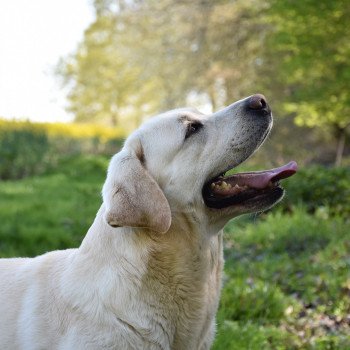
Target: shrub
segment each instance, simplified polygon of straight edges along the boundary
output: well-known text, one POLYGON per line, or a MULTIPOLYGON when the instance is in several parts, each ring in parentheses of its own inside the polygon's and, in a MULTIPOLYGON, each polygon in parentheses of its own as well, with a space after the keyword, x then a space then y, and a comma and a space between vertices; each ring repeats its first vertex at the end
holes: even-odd
POLYGON ((0 120, 0 179, 17 179, 29 176, 43 173, 57 166, 60 161, 65 158, 82 154, 106 154, 110 155, 116 153, 121 146, 124 135, 120 129, 115 129, 103 127, 98 125, 84 124, 62 124, 36 123, 0 120))
POLYGON ((25 177, 33 174, 42 172, 44 170, 49 150, 49 142, 47 136, 42 131, 24 130, 15 130, 0 133, 0 178, 5 179, 16 179, 25 177))
POLYGON ((350 214, 350 167, 327 168, 319 166, 313 166, 308 168, 302 169, 293 177, 284 181, 284 186, 288 192, 282 203, 283 209, 289 209, 302 202, 309 212, 313 213, 320 209, 325 211, 325 215, 340 215, 348 218, 350 214))

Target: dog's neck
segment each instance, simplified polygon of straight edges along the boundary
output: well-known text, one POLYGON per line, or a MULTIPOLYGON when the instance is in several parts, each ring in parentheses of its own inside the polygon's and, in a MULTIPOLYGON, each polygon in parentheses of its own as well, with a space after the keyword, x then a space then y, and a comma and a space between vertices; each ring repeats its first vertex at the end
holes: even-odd
MULTIPOLYGON (((176 227, 176 222, 167 233, 162 235, 150 234, 141 229, 123 228, 112 228, 104 221, 104 208, 102 204, 93 224, 77 252, 72 270, 78 269, 83 279, 79 282, 72 276, 77 290, 82 290, 77 286, 82 283, 92 294, 104 299, 102 304, 110 305, 109 310, 117 310, 118 317, 128 322, 140 318, 137 314, 138 306, 142 303, 149 307, 156 305, 164 316, 164 322, 174 322, 166 327, 183 327, 177 331, 184 335, 193 333, 193 324, 198 324, 197 334, 202 333, 204 318, 207 324, 215 314, 217 297, 220 286, 220 279, 218 275, 222 267, 222 255, 221 236, 210 237, 187 226, 176 227), (103 290, 99 289, 101 285, 105 286, 103 290)), ((89 310, 89 296, 84 302, 78 294, 77 299, 80 305, 84 303, 90 314, 97 310, 89 310)), ((175 331, 172 342, 178 342, 177 336, 175 331)), ((190 219, 187 225, 192 224, 190 219)), ((137 324, 132 326, 138 328, 137 324)), ((142 317, 147 318, 147 314, 142 317)), ((184 222, 183 218, 179 221, 184 222)))
POLYGON ((177 256, 177 259, 184 259, 183 255, 186 250, 190 250, 192 256, 197 253, 202 254, 203 250, 210 245, 211 235, 209 232, 205 232, 205 225, 200 225, 187 214, 176 214, 182 216, 174 220, 168 232, 164 234, 155 233, 143 228, 138 228, 124 227, 114 228, 108 225, 104 217, 105 209, 103 203, 91 227, 90 228, 79 249, 82 254, 102 255, 109 259, 109 264, 113 261, 113 257, 118 260, 123 257, 133 260, 130 254, 136 253, 138 259, 140 257, 146 258, 147 255, 160 249, 168 254, 172 251, 177 253, 180 252, 181 257, 177 256))

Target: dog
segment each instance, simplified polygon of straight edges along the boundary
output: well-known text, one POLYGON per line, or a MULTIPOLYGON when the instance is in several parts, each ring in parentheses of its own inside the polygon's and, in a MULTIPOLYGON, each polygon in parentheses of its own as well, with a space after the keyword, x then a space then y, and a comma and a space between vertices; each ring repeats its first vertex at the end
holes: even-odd
POLYGON ((215 334, 215 316, 219 301, 223 263, 222 229, 229 220, 241 214, 266 210, 282 199, 284 191, 278 181, 295 173, 297 164, 293 162, 276 169, 225 176, 225 172, 239 165, 254 153, 265 140, 272 127, 272 114, 264 96, 256 94, 235 103, 211 115, 204 115, 193 109, 179 109, 170 111, 149 120, 128 137, 121 151, 112 157, 102 192, 103 202, 92 225, 79 248, 50 252, 34 258, 0 259, 0 349, 50 350, 141 349, 205 350, 210 348, 215 334))

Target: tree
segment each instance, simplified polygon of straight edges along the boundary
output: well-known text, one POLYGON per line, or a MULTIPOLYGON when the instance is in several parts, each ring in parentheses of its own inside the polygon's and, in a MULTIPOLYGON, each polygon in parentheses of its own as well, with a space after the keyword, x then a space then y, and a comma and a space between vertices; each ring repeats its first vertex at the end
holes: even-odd
MULTIPOLYGON (((106 1, 96 0, 94 4, 96 19, 85 32, 83 41, 72 55, 61 60, 58 67, 58 75, 63 78, 63 84, 69 87, 68 99, 69 103, 69 110, 73 112, 77 121, 96 121, 115 126, 126 121, 120 118, 125 115, 136 121, 133 126, 140 124, 139 115, 145 111, 152 109, 152 100, 147 98, 156 90, 156 84, 142 80, 144 66, 139 66, 134 58, 130 44, 131 36, 129 32, 128 17, 123 13, 129 11, 123 1, 106 1)), ((131 127, 123 125, 127 130, 131 127)))
POLYGON ((271 0, 267 19, 271 29, 271 33, 267 41, 262 72, 267 78, 264 83, 282 103, 285 113, 295 113, 295 122, 299 125, 322 128, 332 134, 338 141, 335 164, 340 166, 348 128, 350 124, 350 73, 350 27, 347 23, 350 15, 350 4, 347 0, 324 1, 311 0, 297 1, 271 0))
POLYGON ((264 1, 251 0, 223 1, 195 0, 191 2, 181 2, 173 0, 122 1, 102 0, 95 0, 94 5, 96 16, 95 22, 86 30, 83 41, 74 54, 61 62, 59 72, 70 89, 68 97, 70 104, 70 110, 74 112, 77 120, 83 121, 96 120, 116 125, 124 114, 135 119, 137 125, 141 120, 142 116, 185 105, 189 96, 202 97, 216 109, 246 95, 254 92, 254 76, 257 64, 255 59, 264 38, 263 24, 257 15, 265 5, 264 1), (257 35, 251 35, 252 31, 257 31, 257 35))
POLYGON ((196 0, 188 2, 169 0, 160 1, 144 1, 142 10, 145 26, 140 28, 145 33, 143 42, 147 42, 146 46, 142 47, 143 52, 147 52, 147 48, 151 48, 147 56, 157 51, 156 66, 152 73, 160 75, 164 89, 169 91, 166 95, 165 101, 171 101, 165 107, 173 107, 175 102, 184 101, 189 94, 205 95, 214 110, 228 104, 235 100, 255 91, 256 68, 258 64, 256 59, 263 45, 265 32, 265 24, 258 15, 266 8, 266 1, 248 0, 227 1, 217 0, 196 0), (150 30, 153 35, 147 35, 150 30))

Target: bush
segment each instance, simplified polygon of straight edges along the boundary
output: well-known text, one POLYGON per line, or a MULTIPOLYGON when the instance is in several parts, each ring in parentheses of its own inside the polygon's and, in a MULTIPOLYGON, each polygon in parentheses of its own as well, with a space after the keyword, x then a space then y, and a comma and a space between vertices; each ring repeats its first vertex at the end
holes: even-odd
POLYGON ((86 124, 81 125, 77 124, 62 124, 36 123, 0 120, 0 179, 18 179, 33 175, 37 175, 56 167, 65 158, 83 154, 108 154, 109 156, 117 152, 121 146, 123 141, 123 134, 121 130, 86 124))
POLYGON ((49 142, 46 134, 40 131, 27 130, 16 130, 0 133, 0 178, 5 179, 19 179, 34 174, 40 173, 44 170, 49 150, 49 142))
POLYGON ((301 203, 306 207, 309 212, 313 213, 320 209, 325 211, 325 215, 339 215, 345 217, 349 217, 350 213, 350 167, 327 168, 319 166, 313 166, 308 168, 300 169, 296 175, 289 179, 284 180, 283 184, 287 192, 286 196, 282 203, 283 209, 290 209, 297 204, 301 203))

